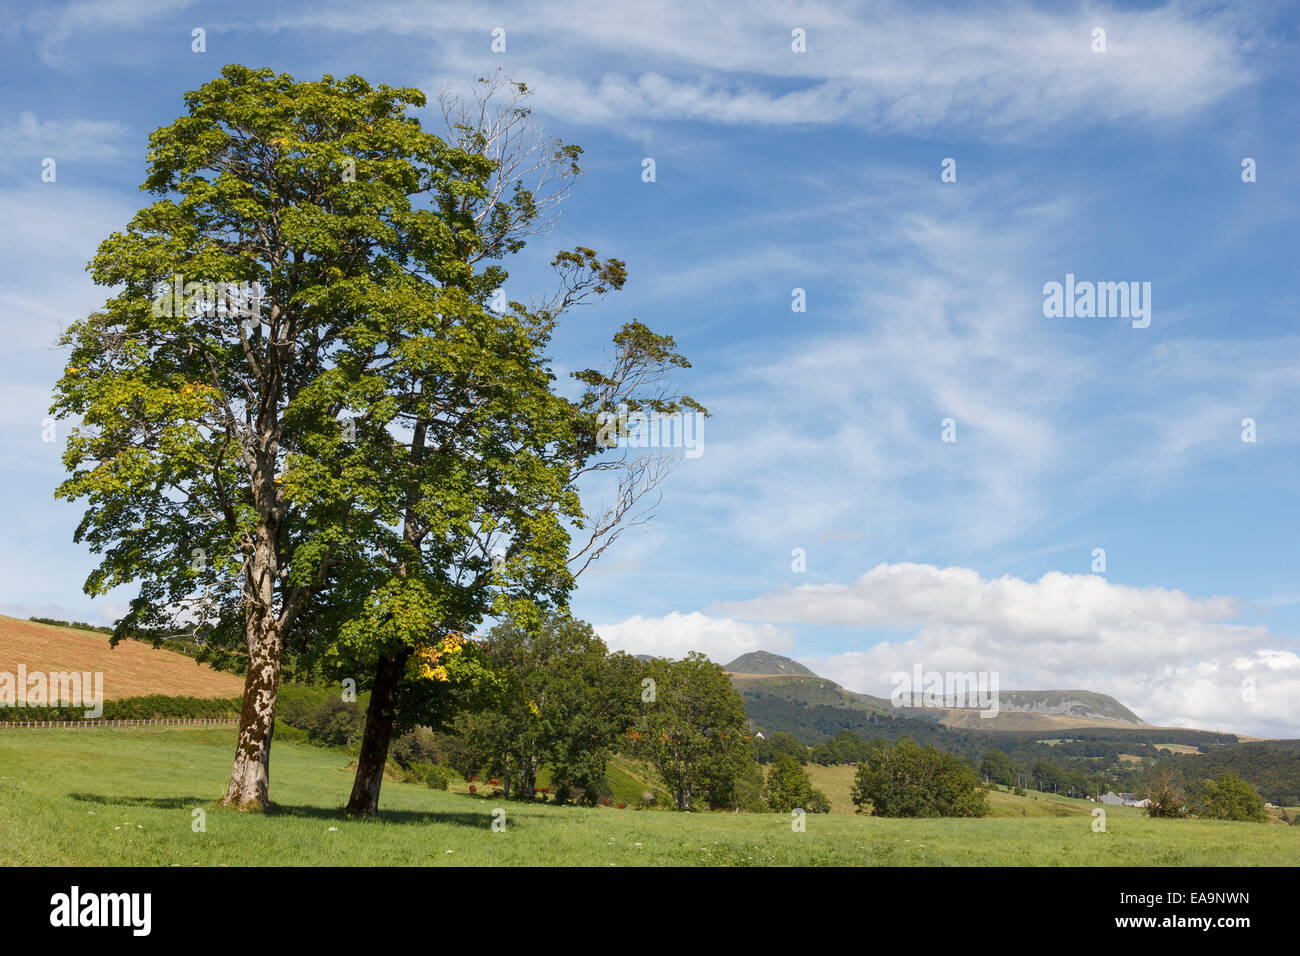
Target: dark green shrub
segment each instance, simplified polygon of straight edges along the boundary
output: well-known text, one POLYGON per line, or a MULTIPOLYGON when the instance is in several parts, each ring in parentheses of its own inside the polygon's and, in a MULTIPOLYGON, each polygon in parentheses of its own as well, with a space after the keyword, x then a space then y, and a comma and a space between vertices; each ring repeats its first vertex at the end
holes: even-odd
POLYGON ((809 777, 795 756, 783 752, 776 755, 771 768, 768 772, 764 790, 764 796, 771 809, 780 812, 788 812, 793 809, 800 808, 810 811, 809 806, 813 793, 809 777))
POLYGON ((311 742, 333 747, 349 747, 359 742, 364 730, 365 714, 354 702, 346 702, 337 697, 331 697, 325 701, 310 714, 306 725, 311 742))
POLYGON ((442 754, 435 734, 428 727, 417 727, 399 737, 393 744, 390 751, 390 758, 403 768, 408 768, 415 764, 436 764, 441 762, 442 754))
POLYGON ((357 701, 343 701, 340 687, 332 685, 286 685, 281 688, 277 703, 277 722, 307 731, 308 741, 316 745, 348 749, 359 743, 363 731, 368 697, 367 693, 357 694, 357 701))
POLYGON ((560 780, 555 782, 555 802, 562 804, 572 804, 591 807, 605 804, 613 799, 614 794, 606 779, 602 777, 585 777, 579 782, 560 780))
POLYGON ((446 790, 452 780, 459 776, 456 771, 451 768, 434 764, 416 762, 405 768, 404 777, 408 782, 422 783, 434 790, 446 790))
POLYGON ((810 796, 805 802, 804 809, 809 813, 829 813, 831 809, 829 801, 825 794, 821 790, 813 789, 810 796))

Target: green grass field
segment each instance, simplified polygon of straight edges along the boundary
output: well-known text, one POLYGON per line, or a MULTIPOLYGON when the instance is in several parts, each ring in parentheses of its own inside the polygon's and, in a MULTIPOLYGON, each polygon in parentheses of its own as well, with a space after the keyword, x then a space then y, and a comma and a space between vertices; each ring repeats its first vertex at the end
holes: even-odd
POLYGON ((592 809, 505 803, 388 781, 384 783, 380 821, 350 821, 339 812, 353 781, 346 755, 287 741, 276 742, 271 765, 274 813, 247 816, 214 807, 233 756, 233 729, 134 728, 111 730, 29 730, 0 732, 0 862, 9 865, 891 865, 1294 865, 1300 862, 1300 827, 1212 822, 1150 820, 1135 811, 1108 811, 1106 833, 1091 832, 1090 805, 1039 794, 1038 800, 994 794, 998 816, 983 819, 889 820, 842 813, 807 817, 807 832, 794 833, 787 816, 592 809), (506 830, 492 832, 492 811, 499 805, 506 811, 506 830), (206 811, 206 832, 192 831, 194 809, 206 811))

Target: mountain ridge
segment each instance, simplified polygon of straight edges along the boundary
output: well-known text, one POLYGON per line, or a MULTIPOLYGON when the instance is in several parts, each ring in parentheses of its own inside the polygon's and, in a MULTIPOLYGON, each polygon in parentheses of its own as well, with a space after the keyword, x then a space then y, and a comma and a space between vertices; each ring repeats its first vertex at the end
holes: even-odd
POLYGON ((1057 729, 1092 725, 1097 721, 1140 727, 1150 726, 1139 716, 1113 697, 1099 692, 1081 689, 998 690, 998 715, 990 718, 980 708, 939 706, 913 707, 895 707, 891 700, 848 690, 788 657, 763 650, 743 654, 724 666, 743 697, 761 692, 760 687, 793 701, 799 700, 810 705, 851 706, 915 717, 970 729, 1057 729), (794 684, 819 682, 818 688, 807 687, 808 693, 792 693, 789 681, 780 691, 772 681, 777 678, 800 678, 794 684))

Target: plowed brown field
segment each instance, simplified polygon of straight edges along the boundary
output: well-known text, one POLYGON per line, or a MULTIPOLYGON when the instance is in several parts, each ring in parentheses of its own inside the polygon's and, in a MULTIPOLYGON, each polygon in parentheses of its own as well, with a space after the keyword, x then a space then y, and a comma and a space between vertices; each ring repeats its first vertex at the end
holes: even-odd
POLYGON ((18 664, 25 664, 28 671, 58 671, 103 672, 105 700, 150 695, 232 698, 242 694, 244 680, 236 675, 215 670, 182 654, 128 639, 112 649, 107 635, 41 624, 0 616, 0 671, 16 673, 18 664))

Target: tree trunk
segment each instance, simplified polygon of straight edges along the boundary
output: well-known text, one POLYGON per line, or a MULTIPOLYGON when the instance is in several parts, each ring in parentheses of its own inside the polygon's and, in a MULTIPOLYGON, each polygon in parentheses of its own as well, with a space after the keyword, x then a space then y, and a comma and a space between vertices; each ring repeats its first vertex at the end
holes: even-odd
POLYGON ((279 574, 277 546, 278 530, 269 518, 259 527, 247 567, 244 591, 245 628, 249 659, 241 711, 238 743, 228 788, 221 804, 244 810, 264 811, 269 807, 269 761, 283 649, 282 623, 275 613, 275 588, 279 574))
MULTIPOLYGON (((349 814, 375 817, 395 716, 395 698, 397 688, 413 649, 408 647, 399 649, 391 656, 382 652, 378 660, 366 718, 354 786, 347 808, 349 814)), ((407 493, 403 526, 403 538, 418 550, 422 536, 414 515, 417 499, 416 489, 412 488, 407 493)), ((423 458, 428 422, 421 420, 415 423, 409 460, 418 467, 423 458)), ((408 570, 404 562, 398 570, 399 576, 406 577, 408 570)), ((422 397, 425 385, 421 383, 420 392, 422 397)))
POLYGON ((520 797, 531 802, 535 797, 535 790, 538 762, 537 757, 530 752, 523 768, 522 786, 520 797))
POLYGON ((347 810, 352 815, 375 816, 394 723, 396 691, 411 652, 407 651, 392 657, 383 654, 378 661, 368 709, 354 784, 347 810))
POLYGON ((245 810, 266 810, 269 806, 269 761, 283 645, 279 622, 274 618, 269 601, 264 605, 250 604, 246 613, 246 628, 249 650, 249 660, 241 710, 238 743, 227 793, 221 801, 223 805, 245 810))

